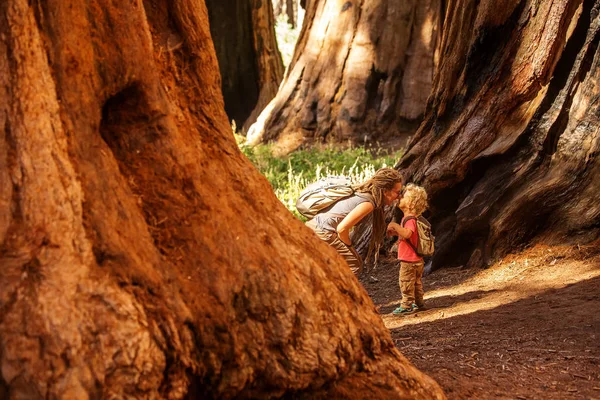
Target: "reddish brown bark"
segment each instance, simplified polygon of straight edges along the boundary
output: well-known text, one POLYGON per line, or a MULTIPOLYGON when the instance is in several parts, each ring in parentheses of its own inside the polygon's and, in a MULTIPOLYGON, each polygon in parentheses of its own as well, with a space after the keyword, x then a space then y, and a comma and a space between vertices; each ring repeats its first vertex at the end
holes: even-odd
POLYGON ((303 143, 317 141, 372 143, 413 134, 423 115, 436 61, 436 52, 441 14, 441 5, 439 0, 395 2, 384 0, 354 2, 333 0, 321 0, 308 3, 303 26, 294 56, 279 92, 252 127, 248 136, 250 144, 275 140, 283 149, 292 150, 303 143))
POLYGON ((232 138, 220 91, 218 68, 209 32, 207 10, 201 1, 116 2, 101 0, 83 2, 10 0, 0 3, 0 396, 11 398, 263 398, 286 395, 308 398, 350 395, 354 398, 444 398, 437 384, 411 366, 397 350, 368 296, 337 254, 288 213, 271 192, 270 187, 241 154, 232 138))
MULTIPOLYGON (((262 111, 276 95, 284 73, 283 61, 280 53, 278 47, 274 29, 275 23, 273 12, 269 1, 264 1, 254 0, 252 11, 254 51, 257 55, 258 83, 260 90, 257 101, 250 115, 243 123, 243 132, 247 132, 250 126, 255 122, 262 111)), ((244 96, 244 92, 239 95, 244 96)))
POLYGON ((275 24, 272 5, 270 1, 253 0, 249 1, 221 0, 207 0, 211 32, 213 38, 222 80, 222 88, 227 114, 230 120, 235 120, 238 127, 245 132, 276 93, 283 76, 284 70, 282 59, 278 49, 274 30, 275 24))
POLYGON ((399 166, 408 178, 426 186, 432 199, 432 220, 436 229, 438 251, 434 260, 437 265, 485 265, 525 244, 541 241, 549 243, 578 243, 592 240, 600 235, 600 201, 599 120, 600 31, 599 4, 592 0, 566 0, 551 2, 511 1, 501 8, 493 1, 457 1, 449 1, 442 37, 440 67, 437 72, 425 119, 399 166))

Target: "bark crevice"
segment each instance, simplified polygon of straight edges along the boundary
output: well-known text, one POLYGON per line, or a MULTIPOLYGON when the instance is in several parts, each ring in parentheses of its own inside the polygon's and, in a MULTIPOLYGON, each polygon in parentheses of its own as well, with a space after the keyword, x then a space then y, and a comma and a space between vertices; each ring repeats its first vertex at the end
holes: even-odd
POLYGON ((556 151, 561 134, 565 131, 569 120, 569 112, 573 99, 573 88, 584 79, 591 67, 593 57, 598 47, 598 30, 582 58, 580 52, 587 42, 592 21, 591 16, 593 1, 584 1, 582 13, 571 36, 567 42, 564 50, 556 66, 545 101, 540 107, 539 114, 543 115, 556 106, 559 110, 557 116, 549 128, 547 136, 542 145, 545 154, 552 156, 556 151), (556 105, 557 101, 561 102, 560 107, 556 105))

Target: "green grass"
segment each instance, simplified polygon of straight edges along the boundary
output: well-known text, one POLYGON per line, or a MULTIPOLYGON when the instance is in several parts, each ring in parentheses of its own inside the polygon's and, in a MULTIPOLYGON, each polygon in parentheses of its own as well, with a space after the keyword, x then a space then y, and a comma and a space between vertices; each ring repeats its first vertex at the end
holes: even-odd
POLYGON ((280 201, 297 217, 304 220, 297 212, 295 208, 295 203, 301 191, 309 184, 323 177, 331 175, 343 175, 349 177, 354 183, 360 183, 372 176, 376 170, 382 167, 391 167, 398 161, 403 154, 402 150, 392 153, 388 153, 382 150, 374 151, 362 147, 358 147, 342 150, 330 147, 299 150, 283 157, 274 157, 271 145, 260 145, 253 147, 246 146, 242 143, 245 138, 235 135, 241 150, 261 173, 267 178, 280 201))

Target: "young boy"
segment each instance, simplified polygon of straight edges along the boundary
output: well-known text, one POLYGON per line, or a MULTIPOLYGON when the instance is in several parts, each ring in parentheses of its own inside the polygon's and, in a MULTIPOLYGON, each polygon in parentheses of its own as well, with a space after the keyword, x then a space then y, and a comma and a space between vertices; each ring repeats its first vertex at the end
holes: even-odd
POLYGON ((413 184, 407 184, 398 206, 403 212, 404 216, 400 225, 392 221, 388 226, 388 235, 399 235, 398 252, 398 258, 400 261, 400 270, 399 281, 402 294, 402 298, 401 305, 393 311, 393 315, 405 315, 424 308, 424 294, 422 282, 422 278, 424 267, 424 263, 423 258, 417 255, 415 251, 418 243, 418 236, 416 220, 427 208, 427 193, 423 188, 413 184), (409 240, 412 246, 408 242, 409 240))

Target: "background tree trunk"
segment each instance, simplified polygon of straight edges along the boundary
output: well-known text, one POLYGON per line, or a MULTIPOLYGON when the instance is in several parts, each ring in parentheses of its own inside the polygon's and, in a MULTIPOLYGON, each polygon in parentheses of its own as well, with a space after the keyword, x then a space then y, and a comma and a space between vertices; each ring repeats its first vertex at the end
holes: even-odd
POLYGON ((305 7, 299 0, 272 0, 274 12, 275 20, 281 15, 285 13, 287 21, 291 26, 292 28, 296 28, 298 24, 299 7, 305 7))
POLYGON ((291 26, 293 28, 295 28, 297 24, 296 25, 297 17, 297 13, 295 9, 296 7, 296 1, 294 0, 286 0, 286 11, 288 22, 291 26))
POLYGON ((274 140, 285 150, 292 150, 305 142, 326 140, 337 142, 372 143, 414 133, 424 113, 427 96, 431 89, 433 69, 436 64, 439 26, 442 19, 440 0, 394 2, 386 0, 360 1, 321 0, 309 2, 305 19, 291 64, 277 95, 250 129, 248 139, 251 144, 274 140))
POLYGON ((231 135, 221 95, 218 68, 210 37, 207 11, 202 1, 174 1, 117 2, 102 0, 83 2, 6 0, 0 4, 0 396, 13 399, 62 398, 262 398, 286 395, 301 398, 444 398, 437 384, 416 370, 398 351, 369 297, 336 253, 287 212, 273 194, 267 181, 241 155, 231 135))
POLYGON ((284 9, 284 5, 286 0, 273 0, 273 4, 275 20, 278 16, 282 14, 284 9))
POLYGON ((433 265, 486 265, 521 245, 537 241, 557 244, 589 241, 600 236, 600 163, 598 158, 600 139, 600 53, 598 49, 600 38, 600 3, 593 0, 566 0, 547 2, 511 1, 499 8, 495 1, 450 0, 442 36, 441 57, 425 119, 399 166, 408 179, 425 185, 431 197, 432 220, 437 234, 437 251, 433 265))
POLYGON ((275 24, 271 2, 258 0, 243 1, 227 0, 207 0, 211 33, 214 43, 222 79, 222 89, 225 102, 225 109, 230 120, 235 120, 238 127, 242 128, 244 132, 255 122, 258 115, 276 94, 284 72, 283 63, 277 45, 274 28, 275 24))

